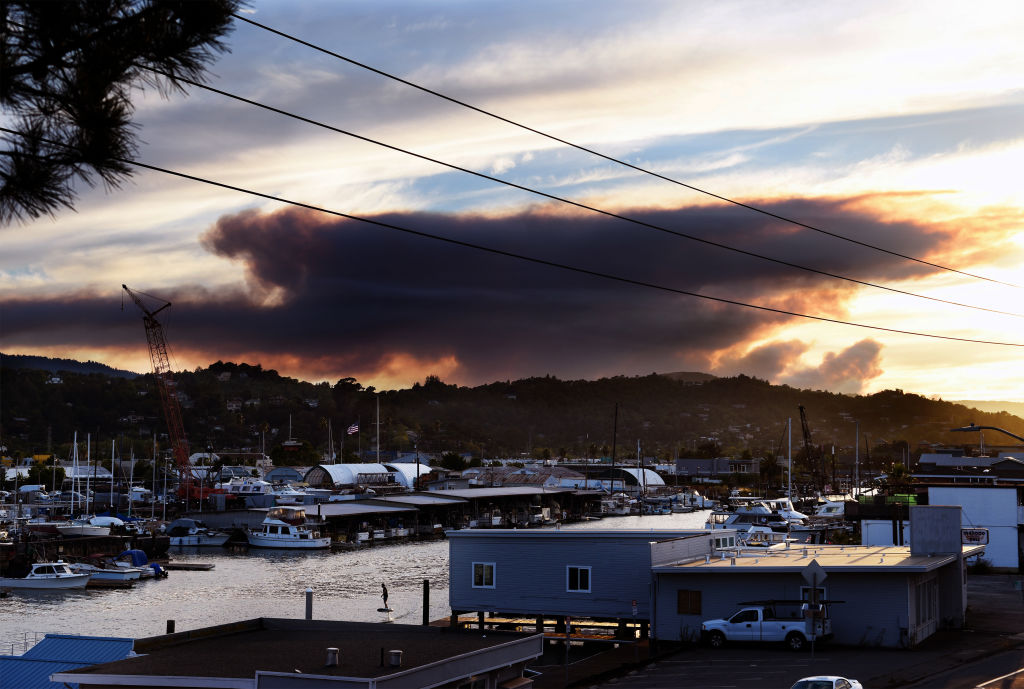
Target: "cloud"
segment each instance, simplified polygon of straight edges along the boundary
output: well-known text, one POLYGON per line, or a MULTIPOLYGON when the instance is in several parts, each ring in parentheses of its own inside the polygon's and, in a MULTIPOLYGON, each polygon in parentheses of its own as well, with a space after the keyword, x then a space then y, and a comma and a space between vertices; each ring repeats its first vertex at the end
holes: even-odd
POLYGON ((782 377, 781 382, 802 388, 824 389, 838 392, 858 393, 866 389, 871 381, 885 373, 880 365, 882 345, 874 339, 864 339, 837 353, 828 351, 819 366, 800 369, 782 377))
MULTIPOLYGON (((347 376, 407 385, 430 373, 444 373, 451 382, 469 384, 548 373, 571 379, 677 369, 686 363, 821 386, 850 388, 877 375, 878 344, 865 341, 827 359, 817 369, 794 371, 791 364, 806 348, 796 341, 772 343, 743 354, 743 343, 769 338, 789 317, 686 296, 679 290, 832 317, 841 315, 855 288, 783 266, 729 253, 618 220, 540 208, 501 216, 406 213, 375 216, 376 222, 623 278, 621 282, 518 260, 367 223, 296 209, 267 213, 248 211, 221 217, 201 238, 209 255, 239 264, 246 281, 227 291, 183 284, 160 296, 175 305, 161 314, 174 327, 168 336, 178 356, 189 367, 220 359, 257 362, 301 378, 331 380, 347 376)), ((897 279, 926 272, 924 267, 854 249, 836 249, 830 240, 733 207, 694 207, 629 213, 647 222, 868 279, 897 279)), ((1 304, 5 318, 4 346, 105 348, 143 347, 137 319, 118 312, 119 298, 86 292, 43 300, 11 299, 1 304)), ((893 246, 925 252, 941 245, 943 233, 905 221, 897 226, 846 210, 841 201, 794 200, 772 208, 868 237, 885 232, 893 246)))

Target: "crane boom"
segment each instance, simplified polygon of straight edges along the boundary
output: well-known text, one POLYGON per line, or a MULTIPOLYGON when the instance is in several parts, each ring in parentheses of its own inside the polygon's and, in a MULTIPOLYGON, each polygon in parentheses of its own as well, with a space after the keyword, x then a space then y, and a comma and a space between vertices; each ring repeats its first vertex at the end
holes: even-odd
POLYGON ((143 313, 143 320, 153 369, 156 379, 174 458, 179 477, 179 493, 188 495, 189 487, 194 483, 194 479, 187 440, 182 420, 181 410, 171 369, 163 327, 156 318, 156 314, 171 305, 168 301, 155 310, 150 310, 137 294, 122 283, 122 287, 143 313))
POLYGON ((820 489, 819 472, 817 453, 811 441, 811 434, 806 416, 805 407, 802 405, 798 405, 808 467, 810 471, 815 489, 820 489))

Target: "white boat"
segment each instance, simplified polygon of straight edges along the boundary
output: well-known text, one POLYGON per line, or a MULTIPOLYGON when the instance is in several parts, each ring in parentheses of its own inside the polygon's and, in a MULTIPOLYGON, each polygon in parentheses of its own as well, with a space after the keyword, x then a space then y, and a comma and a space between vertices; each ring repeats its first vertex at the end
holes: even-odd
POLYGON ((188 518, 179 518, 172 522, 167 529, 170 546, 218 547, 226 544, 230 537, 229 533, 210 530, 203 522, 188 518))
POLYGON ((75 573, 92 575, 91 581, 117 581, 122 582, 139 580, 143 572, 140 568, 128 567, 120 567, 103 561, 70 563, 70 568, 75 573))
POLYGON ((266 481, 260 479, 249 477, 233 477, 229 481, 218 483, 216 488, 226 493, 237 496, 246 497, 271 494, 273 490, 272 484, 266 481))
POLYGON ((9 588, 55 590, 78 589, 84 588, 90 579, 89 573, 78 574, 72 571, 67 563, 59 560, 55 562, 43 562, 33 564, 29 573, 24 577, 0 577, 0 589, 9 588))
POLYGON ((306 522, 305 508, 285 506, 279 506, 270 509, 259 529, 249 530, 247 536, 249 544, 254 547, 289 549, 328 549, 331 544, 331 537, 323 535, 306 522))
POLYGON ((277 505, 284 505, 291 506, 304 504, 308 494, 304 491, 297 489, 290 485, 286 485, 277 488, 272 491, 277 505))
POLYGON ((56 528, 59 534, 66 537, 97 536, 109 536, 111 526, 93 523, 91 520, 83 519, 70 520, 70 521, 58 524, 56 528))
POLYGON ((746 531, 752 526, 765 526, 769 528, 785 530, 788 526, 788 521, 760 501, 739 505, 735 511, 731 511, 716 509, 709 514, 705 524, 705 529, 735 529, 739 531, 746 531))

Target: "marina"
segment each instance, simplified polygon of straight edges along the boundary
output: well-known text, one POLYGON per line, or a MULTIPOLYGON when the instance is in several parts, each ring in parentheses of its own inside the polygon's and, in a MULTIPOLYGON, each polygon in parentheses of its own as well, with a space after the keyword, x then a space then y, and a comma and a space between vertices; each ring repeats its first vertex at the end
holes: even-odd
MULTIPOLYGON (((167 578, 141 580, 131 589, 110 589, 41 593, 22 591, 11 593, 0 605, 0 652, 18 651, 46 633, 66 629, 70 620, 75 620, 75 633, 88 635, 146 637, 165 633, 170 619, 179 631, 259 616, 301 618, 304 614, 306 588, 312 589, 314 619, 380 622, 386 618, 379 610, 381 581, 387 582, 392 617, 396 623, 419 624, 422 619, 423 580, 429 581, 431 620, 450 615, 448 596, 448 543, 445 539, 377 546, 353 551, 294 551, 254 549, 243 554, 222 549, 177 547, 170 550, 170 572, 167 578), (177 570, 178 565, 213 564, 213 570, 177 570)), ((708 511, 664 515, 615 517, 566 525, 560 529, 701 529, 708 511)))

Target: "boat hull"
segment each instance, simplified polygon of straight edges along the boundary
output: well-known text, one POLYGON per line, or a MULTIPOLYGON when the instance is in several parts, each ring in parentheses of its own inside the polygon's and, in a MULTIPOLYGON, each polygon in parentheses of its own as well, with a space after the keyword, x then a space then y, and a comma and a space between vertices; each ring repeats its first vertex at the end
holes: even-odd
POLYGON ((214 534, 197 534, 177 536, 170 536, 170 546, 207 547, 220 547, 225 545, 230 538, 230 534, 224 533, 218 533, 214 534))
POLYGON ((292 538, 276 538, 250 532, 247 537, 250 547, 281 549, 307 550, 326 549, 330 548, 331 544, 331 537, 326 537, 302 539, 292 538))
POLYGON ((73 574, 50 578, 16 578, 0 577, 0 589, 64 590, 77 589, 84 589, 92 576, 88 574, 73 574))

